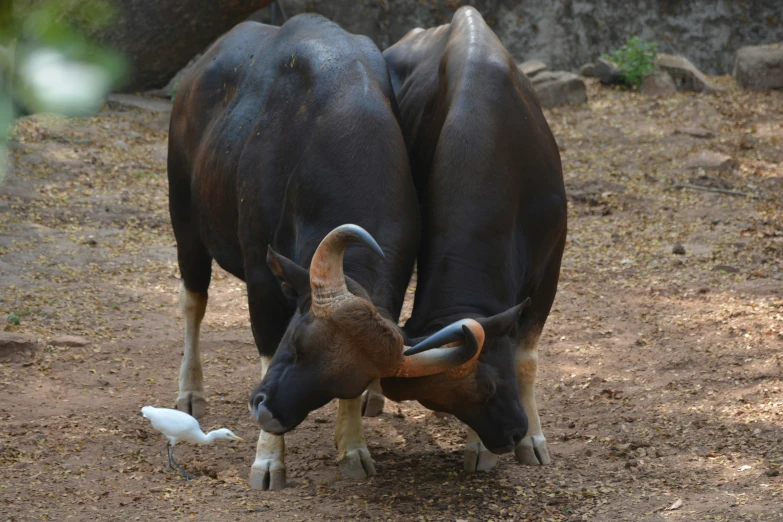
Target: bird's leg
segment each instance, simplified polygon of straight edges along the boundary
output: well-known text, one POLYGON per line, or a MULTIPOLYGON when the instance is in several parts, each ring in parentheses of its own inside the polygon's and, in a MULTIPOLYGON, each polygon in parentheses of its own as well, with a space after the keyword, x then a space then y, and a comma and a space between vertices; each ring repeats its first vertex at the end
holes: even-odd
POLYGON ((171 445, 169 441, 167 441, 167 452, 169 465, 169 469, 174 469, 174 467, 172 461, 172 450, 171 445))
POLYGON ((186 480, 190 480, 193 479, 193 476, 189 474, 186 470, 184 470, 178 462, 174 459, 173 452, 174 447, 167 441, 167 447, 169 459, 169 466, 171 469, 175 469, 179 471, 186 480))

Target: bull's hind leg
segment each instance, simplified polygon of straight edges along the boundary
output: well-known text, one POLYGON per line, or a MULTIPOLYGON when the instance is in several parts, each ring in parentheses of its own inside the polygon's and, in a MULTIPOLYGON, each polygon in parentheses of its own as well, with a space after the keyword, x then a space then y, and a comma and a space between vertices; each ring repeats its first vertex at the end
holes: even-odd
POLYGON ((383 411, 385 400, 380 383, 380 379, 377 379, 372 382, 362 396, 362 415, 368 417, 374 417, 380 415, 383 411))
POLYGON ((203 376, 199 344, 200 327, 205 313, 207 302, 207 293, 190 292, 183 281, 180 285, 179 292, 179 305, 185 321, 185 346, 179 374, 179 392, 177 400, 177 408, 181 411, 188 413, 197 418, 201 418, 205 414, 206 404, 204 395, 203 376))
MULTIPOLYGON (((255 459, 252 465, 249 477, 249 484, 253 490, 279 490, 285 488, 286 484, 285 449, 284 436, 276 435, 261 431, 258 440, 255 459)), ((264 377, 271 361, 271 357, 261 356, 261 380, 264 377)))
POLYGON ((185 323, 185 340, 184 353, 180 368, 177 404, 178 409, 199 418, 204 415, 206 407, 203 383, 203 376, 199 345, 199 334, 207 303, 207 291, 211 280, 212 259, 200 238, 196 218, 193 213, 188 169, 184 168, 177 153, 180 149, 170 144, 168 169, 169 177, 169 205, 171 220, 177 244, 177 256, 182 279, 179 290, 179 304, 185 323))
POLYGON ((364 438, 362 428, 362 396, 355 399, 345 400, 341 398, 338 402, 338 414, 335 431, 335 440, 338 451, 338 465, 341 475, 346 478, 355 479, 363 479, 375 475, 376 471, 364 438))
POLYGON ((546 440, 543 434, 534 392, 534 385, 537 372, 539 331, 532 332, 523 340, 516 352, 516 367, 521 401, 528 419, 528 432, 517 447, 515 451, 515 455, 518 462, 528 465, 548 465, 551 461, 546 440))

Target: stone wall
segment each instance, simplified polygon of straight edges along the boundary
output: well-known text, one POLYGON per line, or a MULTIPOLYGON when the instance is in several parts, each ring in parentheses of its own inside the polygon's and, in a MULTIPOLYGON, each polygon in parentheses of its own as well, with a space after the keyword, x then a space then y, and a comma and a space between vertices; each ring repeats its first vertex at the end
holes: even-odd
MULTIPOLYGON (((413 27, 428 27, 448 22, 456 8, 462 5, 474 5, 483 15, 518 61, 539 58, 552 68, 577 70, 580 65, 624 44, 633 35, 658 42, 661 52, 685 55, 700 69, 711 74, 731 73, 735 51, 742 46, 783 40, 783 0, 477 0, 470 2, 455 0, 281 0, 287 16, 307 11, 320 13, 336 21, 350 31, 370 35, 382 49, 392 44, 413 27)), ((264 19, 265 13, 259 13, 256 18, 264 19)))

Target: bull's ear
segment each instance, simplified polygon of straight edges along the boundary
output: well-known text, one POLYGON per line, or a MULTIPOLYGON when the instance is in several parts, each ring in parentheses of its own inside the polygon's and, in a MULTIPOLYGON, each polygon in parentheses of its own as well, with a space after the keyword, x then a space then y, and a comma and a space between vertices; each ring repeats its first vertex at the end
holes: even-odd
POLYGON ((477 320, 484 330, 487 338, 496 338, 510 333, 517 324, 524 310, 530 306, 531 302, 529 296, 521 303, 499 314, 490 317, 477 319, 477 320))
POLYGON ((307 270, 284 256, 275 252, 270 245, 267 252, 267 263, 271 271, 281 282, 283 293, 290 299, 296 300, 301 296, 309 295, 310 289, 309 274, 307 270))

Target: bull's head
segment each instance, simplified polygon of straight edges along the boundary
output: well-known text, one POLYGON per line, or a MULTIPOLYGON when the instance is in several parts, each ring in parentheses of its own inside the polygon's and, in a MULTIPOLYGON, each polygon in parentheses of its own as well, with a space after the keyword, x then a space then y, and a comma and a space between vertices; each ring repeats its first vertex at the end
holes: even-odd
POLYGON ((362 243, 381 257, 383 252, 369 233, 355 225, 343 225, 330 232, 321 242, 312 259, 309 271, 270 249, 266 258, 271 270, 281 281, 285 292, 297 300, 297 309, 260 384, 250 396, 249 407, 264 431, 280 434, 289 431, 302 422, 311 411, 324 405, 334 398, 357 398, 373 380, 383 377, 418 377, 447 372, 471 372, 480 351, 484 336, 482 326, 474 320, 460 321, 434 336, 432 341, 415 347, 404 356, 405 347, 401 329, 377 310, 364 289, 343 273, 343 257, 346 246, 352 242, 362 243))
MULTIPOLYGON (((515 352, 517 345, 515 332, 521 312, 531 304, 529 298, 522 303, 496 316, 462 320, 470 324, 470 330, 463 330, 464 338, 468 339, 474 333, 480 349, 469 362, 444 371, 412 379, 388 378, 380 380, 384 394, 393 400, 416 400, 431 410, 451 413, 476 431, 484 444, 491 452, 502 453, 512 451, 526 434, 528 426, 528 420, 520 399, 515 364, 515 352)), ((456 323, 426 338, 406 353, 413 353, 459 339, 459 335, 454 326, 460 323, 456 323)), ((443 347, 431 351, 444 352, 443 347)))

